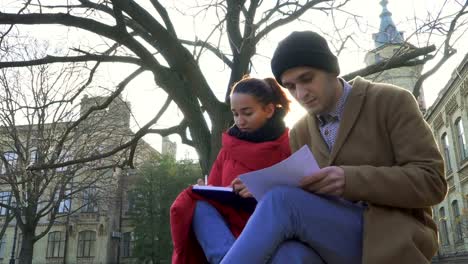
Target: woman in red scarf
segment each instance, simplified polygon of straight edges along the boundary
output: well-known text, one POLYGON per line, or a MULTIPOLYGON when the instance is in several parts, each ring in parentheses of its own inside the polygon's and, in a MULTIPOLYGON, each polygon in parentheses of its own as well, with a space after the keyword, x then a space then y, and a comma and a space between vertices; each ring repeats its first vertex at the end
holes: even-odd
MULTIPOLYGON (((279 162, 288 157, 290 153, 288 130, 285 126, 283 119, 285 115, 289 110, 289 101, 281 88, 273 78, 259 79, 247 77, 234 84, 231 95, 231 108, 235 124, 222 135, 222 147, 208 177, 208 185, 219 186, 233 186, 240 196, 247 197, 252 196, 241 182, 237 180, 237 176, 243 173, 264 168, 279 162)), ((174 247, 172 263, 219 263, 234 242, 235 238, 240 234, 252 212, 222 204, 215 201, 206 199, 192 192, 191 186, 178 195, 171 208, 171 230, 174 247)))

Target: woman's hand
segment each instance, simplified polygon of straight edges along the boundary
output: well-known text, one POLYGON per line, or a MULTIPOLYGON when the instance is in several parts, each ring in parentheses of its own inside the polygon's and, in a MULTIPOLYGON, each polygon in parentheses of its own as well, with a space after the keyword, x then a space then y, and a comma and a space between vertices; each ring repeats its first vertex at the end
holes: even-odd
POLYGON ((207 175, 205 175, 204 180, 200 178, 198 178, 197 183, 197 185, 199 185, 203 186, 208 185, 208 179, 207 175))
POLYGON ((206 185, 205 181, 203 179, 199 178, 197 180, 197 185, 203 186, 206 185))
POLYGON ((242 197, 244 198, 253 197, 246 187, 239 178, 237 178, 233 180, 231 184, 234 191, 242 197))

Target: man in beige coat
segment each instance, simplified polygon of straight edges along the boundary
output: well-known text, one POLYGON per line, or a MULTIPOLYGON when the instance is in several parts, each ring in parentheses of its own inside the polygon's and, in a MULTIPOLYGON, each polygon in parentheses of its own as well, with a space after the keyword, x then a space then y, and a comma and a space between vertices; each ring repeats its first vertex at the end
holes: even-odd
MULTIPOLYGON (((272 70, 276 78, 308 112, 290 131, 290 143, 293 152, 305 145, 309 146, 321 169, 303 180, 301 187, 311 198, 301 207, 293 206, 297 198, 289 193, 302 192, 298 189, 293 191, 275 188, 261 201, 242 234, 228 253, 222 263, 241 263, 235 261, 243 258, 250 263, 265 262, 283 242, 291 240, 301 241, 322 258, 322 263, 364 263, 368 264, 403 263, 414 264, 430 262, 438 247, 436 223, 432 220, 431 206, 438 204, 444 199, 447 190, 442 159, 429 126, 424 120, 414 96, 406 90, 392 85, 374 83, 358 77, 349 84, 338 77, 339 69, 336 57, 331 53, 325 40, 315 32, 305 31, 292 33, 279 44, 272 59, 272 70), (350 211, 362 208, 362 232, 358 224, 347 226, 328 218, 328 225, 323 223, 321 212, 328 213, 323 208, 334 208, 337 204, 345 207, 342 211, 350 211), (338 236, 349 242, 349 247, 360 251, 357 257, 334 259, 332 254, 318 240, 326 241, 338 236), (290 221, 276 219, 275 213, 279 219, 282 212, 287 212, 290 221), (319 209, 303 209, 325 200, 319 209), (322 233, 309 231, 319 225, 322 233), (315 214, 305 214, 303 210, 320 211, 315 214), (358 230, 360 237, 356 237, 349 229, 358 230), (251 251, 246 245, 254 241, 251 251), (260 234, 268 238, 262 240, 260 234), (273 219, 264 219, 273 215, 273 219), (321 234, 320 238, 312 234, 321 234), (361 243, 358 248, 354 245, 361 243)), ((335 217, 347 222, 343 217, 335 217)), ((299 263, 310 263, 305 260, 299 263)))

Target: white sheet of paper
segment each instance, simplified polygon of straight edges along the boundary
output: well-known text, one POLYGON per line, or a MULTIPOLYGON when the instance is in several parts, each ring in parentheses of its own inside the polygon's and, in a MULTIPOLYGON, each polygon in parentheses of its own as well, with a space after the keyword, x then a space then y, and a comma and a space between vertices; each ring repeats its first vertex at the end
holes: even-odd
POLYGON ((203 185, 193 185, 193 187, 191 188, 198 190, 203 190, 220 191, 233 192, 233 191, 232 187, 223 187, 219 186, 203 185))
POLYGON ((291 186, 298 186, 300 181, 303 177, 311 174, 319 169, 316 161, 308 146, 305 145, 286 159, 272 166, 263 169, 242 174, 239 177, 241 180, 256 199, 258 201, 262 198, 265 193, 274 187, 282 185, 291 186))

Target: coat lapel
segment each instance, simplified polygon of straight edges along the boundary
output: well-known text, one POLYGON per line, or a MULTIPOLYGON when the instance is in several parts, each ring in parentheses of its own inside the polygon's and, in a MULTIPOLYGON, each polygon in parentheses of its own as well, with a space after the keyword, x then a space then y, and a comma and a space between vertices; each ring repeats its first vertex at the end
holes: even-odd
POLYGON ((330 154, 328 147, 325 141, 321 135, 320 130, 318 126, 317 117, 310 115, 308 115, 307 120, 308 131, 310 132, 311 141, 308 144, 320 168, 327 166, 330 154))
POLYGON ((333 164, 341 148, 346 140, 358 117, 362 108, 369 83, 364 81, 360 78, 357 78, 353 83, 353 87, 348 97, 344 108, 342 117, 340 123, 338 134, 332 149, 328 165, 329 166, 333 164))

